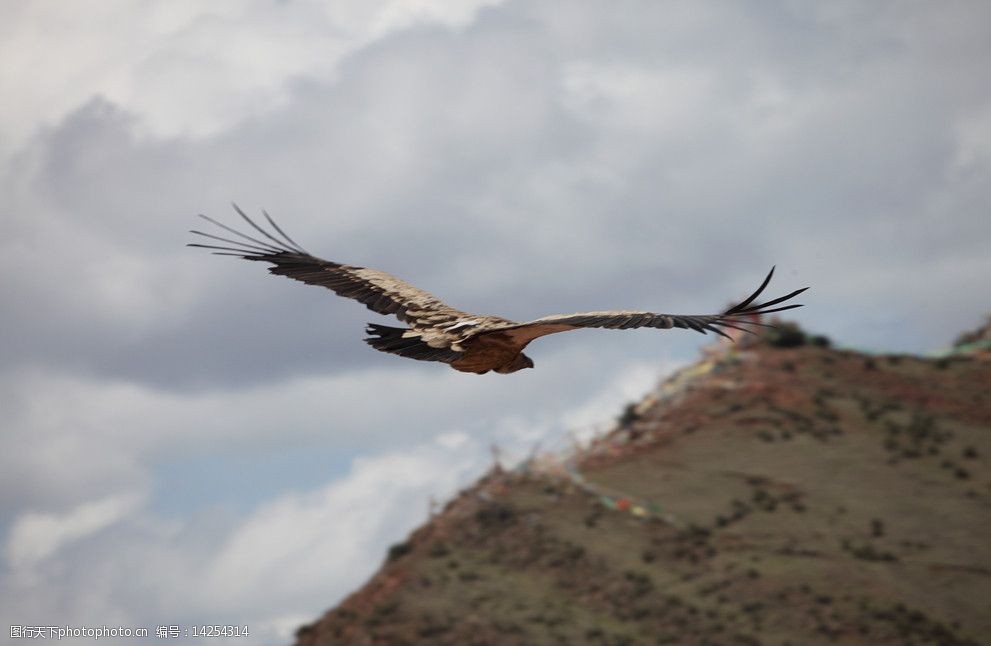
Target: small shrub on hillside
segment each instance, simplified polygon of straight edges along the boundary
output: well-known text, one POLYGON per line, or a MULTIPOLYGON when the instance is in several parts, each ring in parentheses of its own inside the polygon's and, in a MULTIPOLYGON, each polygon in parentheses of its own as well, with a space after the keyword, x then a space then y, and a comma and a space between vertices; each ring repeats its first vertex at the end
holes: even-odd
POLYGON ((389 548, 387 556, 387 561, 393 561, 407 554, 412 550, 412 545, 408 542, 395 543, 389 548))
POLYGON ((768 344, 774 347, 782 348, 797 347, 805 345, 807 341, 806 335, 797 323, 790 322, 777 323, 775 328, 768 329, 765 333, 765 338, 768 344))
POLYGON ((630 401, 624 408, 622 413, 618 419, 618 425, 622 428, 628 427, 640 419, 640 415, 636 411, 636 403, 630 401))
POLYGON ((429 555, 434 558, 441 558, 446 556, 450 554, 450 550, 445 543, 441 542, 437 542, 430 548, 429 555))
POLYGON ((484 526, 491 527, 506 525, 513 523, 516 518, 516 510, 511 506, 500 503, 494 503, 485 506, 478 510, 475 515, 477 521, 484 526))

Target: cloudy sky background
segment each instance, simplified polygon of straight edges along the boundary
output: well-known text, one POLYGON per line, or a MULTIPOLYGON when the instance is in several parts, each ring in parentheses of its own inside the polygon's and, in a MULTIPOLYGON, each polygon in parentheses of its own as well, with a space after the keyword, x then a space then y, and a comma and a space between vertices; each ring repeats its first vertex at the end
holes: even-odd
POLYGON ((185 248, 199 211, 235 224, 229 202, 268 211, 313 254, 396 273, 463 309, 522 319, 586 309, 640 308, 683 313, 710 312, 747 293, 776 262, 775 292, 812 285, 797 321, 844 344, 884 351, 926 352, 944 346, 988 313, 991 266, 991 10, 985 2, 564 3, 475 1, 193 2, 14 0, 0 5, 0 300, 0 623, 35 625, 249 624, 253 643, 278 643, 354 589, 378 566, 387 547, 425 519, 430 496, 442 499, 484 472, 493 442, 517 455, 602 426, 666 372, 694 358, 705 338, 686 332, 581 332, 546 338, 532 346, 535 371, 478 377, 374 352, 361 342, 363 324, 378 316, 319 289, 267 276, 262 267, 185 248))

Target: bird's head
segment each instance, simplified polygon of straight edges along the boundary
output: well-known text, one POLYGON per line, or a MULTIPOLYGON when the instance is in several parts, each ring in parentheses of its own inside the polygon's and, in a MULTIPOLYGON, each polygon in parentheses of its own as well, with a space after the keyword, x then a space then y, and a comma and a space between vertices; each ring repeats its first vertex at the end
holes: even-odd
POLYGON ((534 368, 534 363, 530 358, 521 352, 515 356, 512 362, 494 370, 498 373, 503 374, 507 374, 527 368, 534 368))

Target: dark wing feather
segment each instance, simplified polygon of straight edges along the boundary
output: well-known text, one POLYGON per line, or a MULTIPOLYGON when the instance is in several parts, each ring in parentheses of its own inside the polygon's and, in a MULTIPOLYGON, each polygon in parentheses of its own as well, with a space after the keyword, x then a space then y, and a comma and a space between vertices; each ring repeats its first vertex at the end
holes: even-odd
POLYGON ((463 353, 455 351, 447 347, 433 347, 426 342, 421 334, 414 330, 386 326, 370 323, 365 330, 370 336, 365 339, 366 343, 380 351, 418 360, 443 362, 449 364, 461 358, 463 353))
POLYGON ((721 328, 729 328, 750 332, 754 331, 743 326, 753 326, 772 327, 768 325, 749 320, 750 316, 783 311, 803 306, 799 304, 791 304, 778 307, 773 307, 798 295, 809 288, 798 289, 784 296, 756 305, 751 305, 768 285, 774 272, 773 267, 756 291, 743 301, 720 314, 710 315, 675 315, 636 311, 608 311, 546 316, 526 323, 505 326, 492 330, 508 334, 518 341, 526 342, 547 334, 581 328, 627 329, 646 327, 665 329, 676 328, 689 329, 705 334, 709 332, 729 337, 721 328))
POLYGON ((385 272, 324 260, 311 255, 286 235, 267 213, 263 213, 272 230, 266 231, 234 205, 236 211, 262 238, 251 236, 203 215, 200 216, 236 237, 230 238, 197 231, 190 232, 221 244, 190 243, 189 246, 211 249, 221 255, 232 255, 248 260, 270 262, 269 272, 309 284, 322 286, 332 290, 338 295, 354 299, 366 305, 371 310, 381 314, 392 314, 414 327, 437 327, 454 322, 467 315, 445 304, 435 296, 385 272))

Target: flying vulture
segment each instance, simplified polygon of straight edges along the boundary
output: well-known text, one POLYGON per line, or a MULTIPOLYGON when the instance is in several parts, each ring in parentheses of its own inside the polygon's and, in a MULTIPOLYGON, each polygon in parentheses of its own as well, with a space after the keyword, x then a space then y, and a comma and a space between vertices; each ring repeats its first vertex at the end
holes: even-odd
POLYGON ((271 230, 263 229, 234 205, 235 210, 261 237, 250 236, 205 216, 201 217, 237 237, 232 239, 198 231, 190 232, 222 244, 188 244, 194 247, 213 249, 214 253, 270 263, 269 272, 333 290, 336 294, 357 300, 379 314, 393 314, 408 327, 392 327, 368 323, 366 342, 377 350, 417 360, 444 362, 459 371, 483 374, 489 371, 506 374, 534 366, 533 360, 522 352, 531 341, 545 335, 582 328, 628 329, 641 327, 690 329, 702 333, 712 332, 730 338, 720 327, 748 331, 745 325, 764 325, 753 320, 756 315, 798 308, 800 303, 775 307, 808 289, 803 288, 761 304, 751 305, 768 284, 774 272, 773 267, 758 289, 745 300, 721 313, 712 315, 675 315, 641 311, 601 311, 549 316, 522 323, 496 316, 471 314, 452 308, 433 295, 383 271, 324 260, 310 254, 294 241, 263 211, 271 230))

